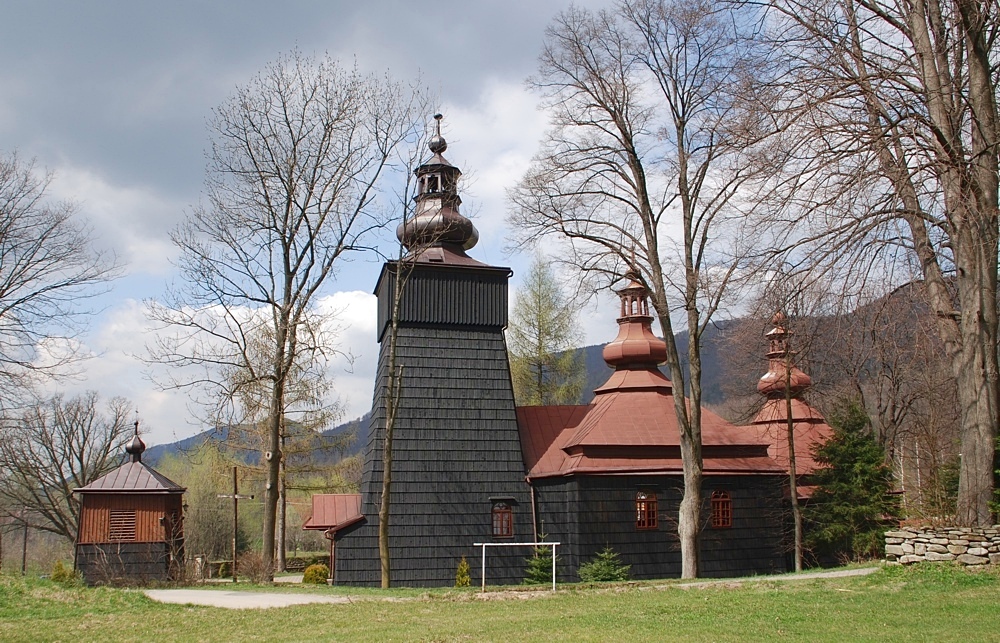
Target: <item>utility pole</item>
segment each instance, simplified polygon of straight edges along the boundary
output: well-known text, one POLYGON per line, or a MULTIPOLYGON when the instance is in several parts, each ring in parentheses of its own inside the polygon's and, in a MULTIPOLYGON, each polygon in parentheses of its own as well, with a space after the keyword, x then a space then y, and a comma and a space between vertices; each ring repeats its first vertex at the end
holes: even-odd
POLYGON ((238 527, 238 503, 239 499, 254 499, 254 495, 240 495, 238 492, 238 470, 236 466, 233 467, 233 490, 232 494, 219 494, 218 498, 232 498, 233 502, 233 525, 232 548, 232 582, 237 583, 237 549, 238 527))
POLYGON ((23 577, 26 573, 26 558, 27 550, 28 528, 28 523, 25 518, 24 511, 22 508, 21 515, 21 519, 23 527, 21 573, 23 577))

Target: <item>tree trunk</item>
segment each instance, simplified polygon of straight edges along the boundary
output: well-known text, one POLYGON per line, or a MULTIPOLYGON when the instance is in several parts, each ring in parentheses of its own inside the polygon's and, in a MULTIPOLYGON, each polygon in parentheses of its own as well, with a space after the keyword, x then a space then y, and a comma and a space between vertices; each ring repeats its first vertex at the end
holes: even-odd
MULTIPOLYGON (((684 378, 669 316, 662 276, 658 265, 653 264, 653 307, 657 314, 666 345, 668 358, 667 362, 673 386, 675 412, 678 423, 680 448, 683 468, 684 490, 678 513, 678 535, 681 551, 681 578, 697 578, 700 572, 699 538, 701 527, 701 491, 703 472, 700 409, 692 402, 690 410, 699 409, 697 416, 690 414, 684 393, 684 378)), ((700 380, 695 384, 692 376, 692 388, 700 398, 700 380)), ((697 365, 691 373, 700 375, 700 361, 696 358, 697 365)), ((695 345, 698 341, 692 340, 688 346, 695 345)))
POLYGON ((786 422, 788 454, 790 497, 794 527, 794 569, 797 573, 802 571, 803 536, 802 531, 802 516, 797 495, 797 477, 794 441, 794 424, 791 388, 791 366, 790 361, 786 356, 785 371, 785 390, 786 422))
MULTIPOLYGON (((274 383, 268 421, 269 428, 268 445, 265 455, 267 478, 265 489, 262 554, 263 564, 265 572, 264 581, 273 582, 275 553, 275 544, 281 460, 283 456, 280 449, 281 423, 283 415, 284 399, 283 378, 278 377, 274 383)), ((284 358, 282 353, 276 360, 280 362, 284 358)))
POLYGON ((385 393, 386 418, 383 452, 382 491, 379 510, 378 541, 381 572, 381 588, 388 589, 391 585, 391 563, 389 531, 390 527, 391 485, 392 479, 394 430, 400 395, 402 379, 402 366, 397 366, 397 344, 399 328, 398 322, 403 291, 413 265, 404 267, 401 260, 397 262, 389 334, 388 375, 385 393))
MULTIPOLYGON (((997 330, 995 297, 987 296, 991 291, 990 285, 981 289, 967 279, 959 283, 959 299, 962 313, 960 323, 962 340, 961 349, 952 358, 962 421, 961 442, 961 463, 956 517, 960 525, 985 527, 992 524, 992 513, 989 506, 993 493, 995 446, 997 434, 997 330)), ((986 266, 979 265, 980 279, 992 284, 992 292, 996 293, 996 250, 994 246, 991 257, 978 257, 986 266)))
POLYGON ((278 499, 279 504, 277 516, 277 556, 276 571, 281 572, 286 571, 287 564, 286 557, 287 516, 286 479, 286 464, 283 456, 280 463, 280 470, 278 492, 278 499))

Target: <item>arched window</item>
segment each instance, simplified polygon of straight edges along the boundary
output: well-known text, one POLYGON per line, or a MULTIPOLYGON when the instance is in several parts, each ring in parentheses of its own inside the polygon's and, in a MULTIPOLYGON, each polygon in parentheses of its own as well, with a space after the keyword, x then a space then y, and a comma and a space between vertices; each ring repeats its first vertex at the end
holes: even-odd
POLYGON ((710 504, 711 510, 711 524, 712 528, 728 528, 732 527, 732 501, 729 492, 725 491, 714 491, 711 496, 710 504))
POLYGON ((494 502, 492 510, 492 533, 494 538, 511 538, 514 536, 513 527, 513 513, 512 508, 507 502, 494 502))
POLYGON ((656 529, 658 525, 657 514, 657 499, 655 493, 647 491, 641 491, 636 494, 635 506, 636 504, 636 529, 656 529))

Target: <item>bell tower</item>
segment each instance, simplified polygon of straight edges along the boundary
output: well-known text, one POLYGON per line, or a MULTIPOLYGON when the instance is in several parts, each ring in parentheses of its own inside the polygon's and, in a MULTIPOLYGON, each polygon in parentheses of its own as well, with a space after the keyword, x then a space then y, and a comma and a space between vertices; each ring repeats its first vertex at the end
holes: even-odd
MULTIPOLYGON (((430 158, 415 170, 418 186, 413 216, 398 226, 397 235, 407 255, 384 265, 374 291, 378 298, 377 338, 381 345, 361 487, 361 521, 336 535, 336 584, 379 585, 378 516, 385 466, 383 448, 390 400, 396 403, 392 447, 390 525, 391 581, 394 586, 452 586, 462 556, 471 563, 480 557, 474 542, 525 542, 533 539, 533 521, 518 432, 504 333, 507 322, 509 268, 489 266, 467 255, 480 238, 474 224, 460 213, 459 170, 442 156, 448 146, 440 131, 441 116, 436 114, 435 134, 429 141, 430 158), (389 399, 390 361, 395 363, 400 384, 393 400, 389 399), (392 342, 394 315, 396 336, 392 342)), ((493 548, 488 559, 487 582, 516 583, 523 579, 524 549, 493 548)), ((474 583, 481 572, 473 563, 474 583)))

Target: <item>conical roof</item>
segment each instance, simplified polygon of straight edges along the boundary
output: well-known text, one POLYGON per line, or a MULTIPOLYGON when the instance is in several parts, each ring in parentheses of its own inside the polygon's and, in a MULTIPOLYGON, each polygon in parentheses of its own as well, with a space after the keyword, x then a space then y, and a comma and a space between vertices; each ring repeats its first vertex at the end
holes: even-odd
POLYGON ((793 424, 793 435, 797 475, 807 476, 821 466, 813 459, 813 452, 816 446, 824 443, 834 434, 822 414, 803 400, 802 395, 812 383, 811 378, 791 362, 793 354, 789 349, 789 338, 791 334, 786 327, 787 321, 784 315, 778 311, 772 319, 773 329, 766 334, 769 341, 768 359, 769 367, 758 383, 758 391, 767 398, 752 423, 757 429, 761 438, 770 442, 769 453, 785 468, 789 467, 788 427, 789 407, 793 424), (786 383, 791 394, 791 400, 786 399, 786 383))
POLYGON ((74 489, 73 493, 183 493, 186 489, 170 480, 141 461, 141 457, 146 447, 139 436, 138 419, 135 423, 135 433, 133 439, 126 445, 125 450, 131 460, 81 488, 74 489))
MULTIPOLYGON (((621 302, 618 336, 604 348, 605 361, 616 369, 606 382, 595 390, 595 398, 589 406, 519 407, 518 412, 525 462, 532 478, 582 473, 601 474, 648 472, 681 472, 683 467, 680 451, 680 433, 672 384, 657 366, 666 359, 666 344, 652 333, 647 291, 635 272, 626 274, 627 285, 618 292, 621 302)), ((702 451, 705 473, 781 473, 781 467, 767 455, 768 443, 760 439, 752 428, 732 425, 707 409, 702 409, 702 451)))

